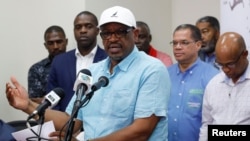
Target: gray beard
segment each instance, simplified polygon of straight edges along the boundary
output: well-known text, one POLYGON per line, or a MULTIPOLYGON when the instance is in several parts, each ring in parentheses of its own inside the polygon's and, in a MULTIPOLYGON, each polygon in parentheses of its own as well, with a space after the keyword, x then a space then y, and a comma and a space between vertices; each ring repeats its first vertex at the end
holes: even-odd
POLYGON ((204 45, 201 49, 201 50, 207 54, 211 54, 212 53, 215 51, 215 47, 216 43, 214 41, 208 42, 205 47, 204 45))

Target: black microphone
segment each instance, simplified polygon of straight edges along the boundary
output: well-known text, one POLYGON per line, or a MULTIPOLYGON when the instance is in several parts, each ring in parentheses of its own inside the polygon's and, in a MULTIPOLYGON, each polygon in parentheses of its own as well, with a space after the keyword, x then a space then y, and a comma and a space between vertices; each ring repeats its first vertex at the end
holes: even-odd
POLYGON ((40 117, 42 113, 43 115, 44 113, 46 108, 50 107, 51 108, 58 104, 59 101, 61 101, 59 100, 63 98, 65 94, 63 89, 61 88, 56 88, 54 89, 45 96, 44 100, 36 109, 33 113, 29 115, 28 120, 32 118, 36 115, 38 114, 40 117))
POLYGON ((94 83, 91 88, 92 91, 95 91, 101 88, 102 87, 106 87, 109 83, 109 81, 107 77, 105 76, 101 76, 98 80, 98 82, 94 83))

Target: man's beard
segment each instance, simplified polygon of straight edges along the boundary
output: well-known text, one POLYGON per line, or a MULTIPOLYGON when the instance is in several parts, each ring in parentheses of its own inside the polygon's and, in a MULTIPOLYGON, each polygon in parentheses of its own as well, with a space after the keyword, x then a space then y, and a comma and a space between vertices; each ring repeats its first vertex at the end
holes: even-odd
POLYGON ((206 46, 204 46, 200 49, 207 54, 210 54, 214 52, 215 51, 216 41, 214 40, 211 41, 206 44, 206 46))

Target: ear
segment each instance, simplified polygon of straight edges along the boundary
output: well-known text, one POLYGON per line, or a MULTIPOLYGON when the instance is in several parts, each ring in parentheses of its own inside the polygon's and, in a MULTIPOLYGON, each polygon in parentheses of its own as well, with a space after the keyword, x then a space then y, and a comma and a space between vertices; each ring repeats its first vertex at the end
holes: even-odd
POLYGON ((215 37, 217 41, 219 39, 220 35, 220 31, 217 30, 216 33, 215 37))
POLYGON ((245 50, 243 54, 243 56, 247 58, 248 54, 248 50, 245 50))
POLYGON ((152 40, 152 35, 150 33, 149 38, 149 44, 152 40))
POLYGON ((67 47, 68 44, 68 39, 67 38, 65 39, 66 45, 67 47))
POLYGON ((48 50, 48 48, 46 44, 46 42, 44 42, 44 45, 47 50, 48 50))
POLYGON ((136 42, 138 40, 139 32, 139 31, 136 27, 133 31, 134 39, 136 42))
POLYGON ((100 28, 97 27, 96 32, 97 37, 100 31, 100 28))
POLYGON ((196 44, 198 52, 199 51, 202 45, 202 41, 197 41, 196 44))

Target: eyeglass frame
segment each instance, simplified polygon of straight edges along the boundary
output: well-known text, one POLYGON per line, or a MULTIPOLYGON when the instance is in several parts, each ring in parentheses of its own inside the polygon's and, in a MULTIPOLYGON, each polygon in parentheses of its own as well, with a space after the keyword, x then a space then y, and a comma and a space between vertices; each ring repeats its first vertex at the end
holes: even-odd
POLYGON ((181 47, 186 47, 190 44, 192 43, 196 43, 197 41, 196 40, 190 41, 185 40, 181 40, 180 42, 171 41, 170 44, 173 48, 175 48, 179 45, 181 47))
POLYGON ((245 50, 243 50, 240 54, 235 61, 224 64, 218 63, 215 59, 214 65, 219 68, 222 69, 224 67, 226 67, 230 69, 234 69, 236 66, 236 65, 240 59, 243 54, 244 54, 245 50))
POLYGON ((103 31, 105 32, 100 32, 100 35, 103 40, 108 40, 113 36, 111 35, 115 35, 115 37, 121 39, 119 38, 125 37, 128 33, 134 29, 134 27, 128 27, 128 28, 124 30, 125 29, 120 29, 116 31, 112 32, 107 32, 103 31), (105 35, 106 32, 107 35, 105 35), (106 36, 108 37, 103 37, 106 36))

